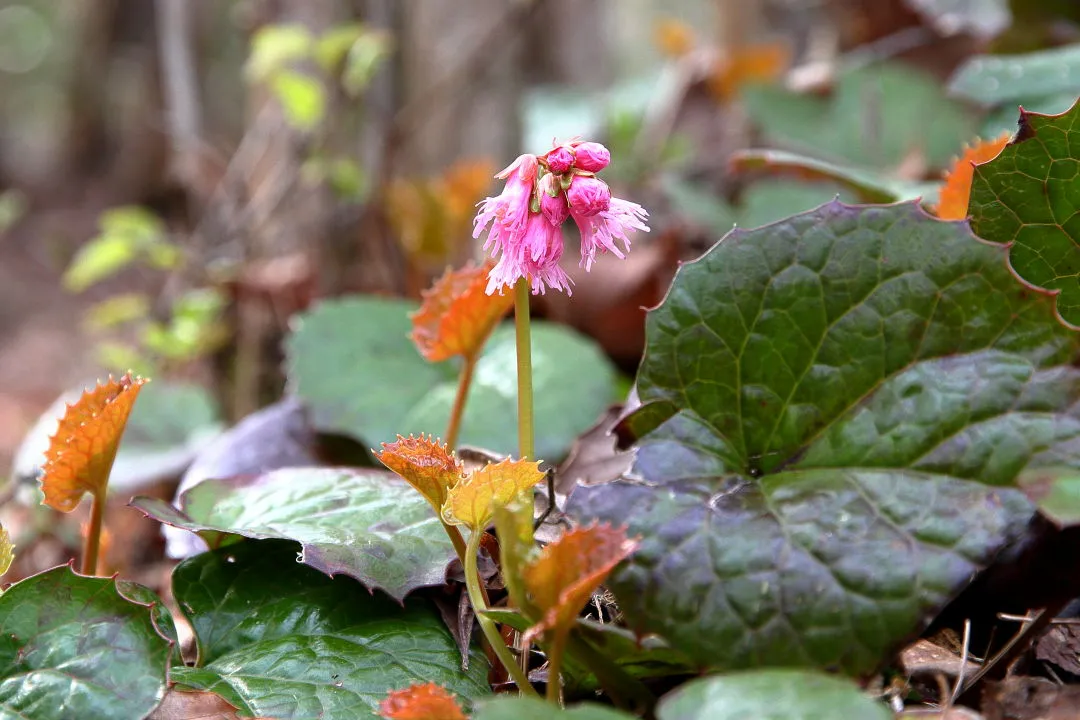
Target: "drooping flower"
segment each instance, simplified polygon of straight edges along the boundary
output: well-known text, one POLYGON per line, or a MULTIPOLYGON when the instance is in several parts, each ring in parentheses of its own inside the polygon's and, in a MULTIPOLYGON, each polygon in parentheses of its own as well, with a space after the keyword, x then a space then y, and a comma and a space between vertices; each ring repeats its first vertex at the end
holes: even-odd
POLYGON ((586 271, 590 270, 597 254, 609 251, 621 260, 630 249, 629 232, 635 230, 650 231, 645 222, 648 212, 638 204, 616 198, 611 198, 609 208, 596 214, 589 216, 578 213, 571 207, 571 215, 578 226, 581 238, 581 265, 586 271), (615 240, 622 240, 624 247, 622 251, 615 245, 615 240))
POLYGON ((526 154, 520 156, 509 166, 494 177, 507 180, 503 190, 499 196, 488 198, 480 203, 480 209, 474 221, 473 237, 477 238, 490 225, 488 238, 484 245, 484 250, 497 257, 500 252, 506 252, 523 233, 529 216, 531 200, 538 168, 538 158, 534 155, 526 154))
POLYGON ((529 279, 532 294, 544 294, 547 288, 562 290, 571 295, 571 280, 559 264, 563 251, 563 238, 560 226, 554 225, 541 213, 530 213, 522 239, 513 246, 505 249, 501 258, 491 272, 486 290, 488 294, 501 293, 504 288, 511 288, 522 278, 529 279))
POLYGON ((474 238, 489 228, 484 249, 500 259, 488 275, 487 294, 499 293, 523 279, 528 281, 532 292, 542 294, 549 288, 571 292, 571 280, 559 264, 563 250, 562 224, 572 216, 581 232, 581 266, 589 272, 598 254, 610 252, 622 260, 630 247, 629 233, 637 230, 648 232, 647 212, 638 204, 612 197, 609 187, 593 174, 608 166, 611 154, 602 144, 575 140, 555 141, 551 150, 543 156, 523 155, 496 177, 507 179, 502 194, 482 201, 474 226, 474 238))
POLYGON ((608 166, 610 162, 610 152, 603 144, 592 142, 585 142, 577 145, 574 149, 574 166, 581 170, 594 173, 599 172, 608 166))

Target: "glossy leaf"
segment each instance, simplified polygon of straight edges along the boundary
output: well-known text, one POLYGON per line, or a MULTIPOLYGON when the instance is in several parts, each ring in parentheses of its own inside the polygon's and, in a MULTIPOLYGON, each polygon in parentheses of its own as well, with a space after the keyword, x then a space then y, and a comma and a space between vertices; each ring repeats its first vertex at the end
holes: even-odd
POLYGON ((171 650, 168 642, 156 632, 149 607, 123 597, 112 579, 83 577, 64 565, 17 582, 0 596, 0 717, 58 720, 69 718, 127 719, 144 717, 162 700, 166 690, 166 671, 171 650))
POLYGON ((277 538, 298 541, 302 547, 298 560, 330 575, 346 574, 399 600, 417 587, 444 584, 446 566, 456 554, 436 515, 422 497, 394 474, 372 470, 346 470, 315 468, 289 468, 249 478, 229 480, 206 480, 182 494, 179 509, 154 498, 135 498, 131 504, 149 516, 167 524, 200 533, 213 548, 236 540, 223 534, 257 538, 277 538))
POLYGON ((576 623, 579 614, 589 600, 592 594, 605 580, 613 568, 632 553, 637 543, 628 539, 624 530, 605 525, 594 524, 569 530, 557 540, 545 546, 538 557, 524 569, 522 580, 532 603, 541 613, 537 623, 526 635, 533 636, 550 633, 555 637, 565 637, 576 623))
POLYGON ((392 443, 383 443, 381 452, 373 451, 376 458, 392 471, 405 480, 431 504, 436 512, 440 512, 447 498, 448 491, 462 479, 465 473, 464 465, 445 444, 434 438, 426 437, 421 434, 418 438, 411 436, 404 438, 398 435, 398 440, 392 443))
POLYGON ((984 38, 992 38, 1008 28, 1012 20, 1008 0, 904 0, 907 5, 921 14, 942 34, 948 36, 965 33, 984 38))
POLYGON ((403 607, 378 594, 372 595, 349 577, 330 578, 297 562, 293 544, 277 541, 247 541, 190 558, 175 569, 172 583, 178 603, 194 628, 200 654, 197 668, 174 668, 172 678, 183 688, 216 692, 244 713, 282 719, 360 717, 374 713, 390 688, 402 688, 418 682, 433 682, 446 687, 465 702, 487 695, 487 664, 481 651, 473 650, 467 673, 460 670, 460 651, 433 608, 425 602, 410 599, 403 607))
POLYGON ((496 508, 504 507, 521 494, 543 481, 546 475, 539 469, 539 462, 506 459, 500 462, 487 465, 469 474, 449 491, 442 512, 442 517, 448 524, 468 526, 473 532, 481 532, 492 523, 496 508))
POLYGON ((448 270, 425 295, 420 309, 411 315, 413 326, 412 338, 421 354, 430 362, 439 362, 456 356, 473 357, 479 353, 495 326, 513 305, 513 294, 491 295, 486 294, 487 278, 495 263, 489 259, 479 266, 470 264, 458 270, 448 270))
POLYGON ((923 197, 932 192, 934 188, 929 184, 900 181, 856 167, 841 165, 786 151, 765 149, 752 149, 735 152, 730 159, 731 168, 737 172, 763 171, 773 174, 807 180, 822 180, 836 182, 849 189, 862 203, 886 203, 923 197))
POLYGON ((14 558, 14 552, 15 546, 11 539, 9 531, 0 525, 0 577, 8 571, 14 558))
POLYGON ((889 720, 894 716, 883 703, 872 700, 851 682, 821 674, 795 670, 774 669, 703 678, 683 685, 663 698, 657 708, 657 720, 743 720, 747 718, 758 720, 830 720, 834 718, 857 718, 861 720, 889 720))
POLYGON ((1052 298, 1016 283, 1005 262, 1006 249, 977 240, 963 223, 935 221, 914 204, 862 208, 833 203, 760 230, 734 231, 697 261, 682 265, 665 301, 647 318, 647 348, 636 382, 643 407, 619 429, 638 437, 635 467, 623 481, 576 489, 567 511, 578 518, 629 524, 628 534, 642 536, 640 548, 608 580, 631 630, 657 633, 703 668, 734 669, 773 665, 825 667, 859 675, 872 671, 907 637, 916 632, 1005 544, 1017 537, 1031 517, 1032 507, 1012 485, 1022 470, 1057 465, 1080 467, 1080 372, 1072 365, 1080 340, 1053 318, 1052 298))
POLYGON ((949 91, 953 96, 987 105, 1010 104, 1014 112, 1020 100, 1071 93, 1074 99, 1080 90, 1080 43, 1068 46, 1024 54, 974 56, 961 65, 949 82, 949 91))
POLYGON ((390 692, 379 708, 379 715, 390 720, 466 720, 464 713, 452 694, 442 687, 434 683, 416 684, 404 689, 390 692))
POLYGON ((557 708, 537 698, 501 696, 481 703, 471 720, 632 720, 633 716, 603 705, 588 703, 575 705, 564 708, 557 708))
MULTIPOLYGON (((411 326, 408 316, 417 305, 402 301, 364 297, 322 302, 309 312, 294 318, 295 329, 288 341, 288 374, 293 392, 311 408, 314 425, 319 430, 353 436, 372 448, 402 435, 425 433, 439 435, 445 432, 457 387, 458 367, 454 362, 430 364, 418 354, 409 337, 411 326)), ((570 330, 541 321, 532 324, 537 457, 554 462, 566 452, 575 437, 591 425, 616 395, 614 368, 595 343, 570 330)), ((487 448, 503 456, 517 452, 516 423, 506 421, 516 417, 516 353, 513 327, 497 327, 478 360, 462 425, 460 443, 487 448)))
POLYGON ((1023 112, 1017 136, 994 159, 975 168, 970 201, 971 225, 977 235, 992 242, 1007 243, 1010 266, 1021 279, 1035 287, 1057 293, 1056 309, 1063 321, 1074 327, 1080 327, 1080 246, 1080 215, 1077 210, 1080 193, 1080 174, 1076 171, 1080 160, 1080 103, 1057 117, 1023 112))
POLYGON ((934 211, 935 215, 944 220, 962 220, 967 218, 970 193, 975 165, 988 162, 998 155, 1010 139, 1010 133, 1005 133, 991 140, 979 140, 973 145, 966 147, 962 155, 955 160, 951 168, 944 174, 945 182, 940 191, 939 202, 934 211))
POLYGON ((76 403, 67 407, 47 450, 41 481, 45 504, 60 511, 69 512, 77 506, 85 493, 97 494, 104 493, 120 441, 136 398, 145 380, 128 374, 115 381, 110 377, 107 383, 86 391, 76 403))

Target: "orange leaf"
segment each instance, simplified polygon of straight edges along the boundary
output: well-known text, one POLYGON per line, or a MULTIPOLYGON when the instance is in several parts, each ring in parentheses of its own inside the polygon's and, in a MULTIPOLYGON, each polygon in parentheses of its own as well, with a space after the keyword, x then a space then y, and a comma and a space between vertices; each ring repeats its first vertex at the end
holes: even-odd
POLYGON ((481 532, 492 522, 495 508, 505 506, 521 493, 542 482, 546 474, 539 470, 539 462, 507 459, 497 463, 490 464, 470 474, 450 490, 442 509, 442 517, 449 524, 464 524, 474 532, 481 532))
POLYGON ((373 451, 376 458, 392 471, 402 477, 430 502, 438 514, 446 500, 448 490, 458 483, 464 475, 464 466, 448 448, 436 439, 421 434, 419 438, 398 436, 398 441, 391 443, 382 443, 382 452, 373 451))
POLYGON ((466 720, 466 716, 452 694, 444 688, 434 683, 418 684, 402 690, 391 691, 379 706, 379 714, 390 720, 466 720))
POLYGON ((789 51, 786 45, 777 42, 736 48, 725 58, 717 62, 706 84, 710 91, 719 101, 727 101, 736 96, 740 88, 751 83, 771 82, 779 78, 788 66, 789 60, 789 51))
POLYGON ((624 529, 613 528, 608 524, 594 524, 572 530, 544 548, 537 559, 525 568, 522 579, 532 603, 543 615, 539 622, 526 635, 532 637, 551 630, 556 637, 565 636, 570 630, 594 591, 600 586, 614 567, 637 547, 637 541, 628 539, 624 529))
POLYGON ((945 182, 940 191, 939 202, 935 212, 941 220, 961 220, 967 218, 970 193, 973 177, 974 165, 988 162, 996 157, 1009 141, 1010 135, 1007 131, 997 138, 986 141, 977 140, 973 146, 966 147, 963 154, 955 160, 951 168, 944 173, 945 182))
POLYGON ((412 314, 413 328, 412 338, 421 354, 430 362, 439 362, 454 356, 475 357, 498 322, 513 304, 513 294, 489 295, 485 292, 489 273, 495 263, 489 260, 479 267, 470 264, 458 270, 448 270, 424 295, 424 302, 418 311, 412 314))
POLYGON ((139 391, 146 380, 127 373, 115 382, 110 375, 108 382, 85 392, 75 404, 69 405, 46 452, 41 481, 45 504, 60 511, 71 512, 87 492, 96 494, 104 492, 122 434, 139 391))

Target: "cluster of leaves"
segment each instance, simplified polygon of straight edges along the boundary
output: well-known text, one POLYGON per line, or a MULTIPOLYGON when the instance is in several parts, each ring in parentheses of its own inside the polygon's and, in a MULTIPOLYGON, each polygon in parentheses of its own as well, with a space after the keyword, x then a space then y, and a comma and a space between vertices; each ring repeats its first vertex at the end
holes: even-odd
MULTIPOLYGON (((470 443, 510 456, 515 448, 514 342, 500 323, 511 301, 482 292, 489 264, 446 273, 420 304, 369 297, 327 301, 299 318, 288 342, 290 389, 311 411, 315 427, 361 440, 388 469, 293 467, 246 477, 205 480, 182 494, 177 507, 145 497, 131 503, 151 518, 197 533, 211 548, 174 568, 172 592, 194 635, 194 656, 181 659, 174 620, 151 590, 95 576, 93 520, 81 575, 61 566, 18 582, 0 596, 0 709, 16 717, 149 717, 164 704, 209 699, 237 715, 280 718, 351 717, 374 711, 388 718, 618 720, 646 710, 659 718, 890 717, 855 681, 876 672, 1041 513, 1061 527, 1076 523, 1080 456, 1080 228, 1077 224, 1079 103, 1058 117, 1023 113, 1015 136, 973 146, 954 167, 930 215, 916 198, 923 190, 854 165, 868 155, 886 164, 903 160, 905 123, 873 146, 842 142, 857 131, 837 125, 866 90, 865 74, 844 74, 831 101, 790 96, 774 88, 748 98, 750 109, 784 103, 765 130, 794 144, 812 137, 830 160, 773 151, 743 153, 738 164, 839 183, 869 205, 826 204, 763 228, 732 231, 696 261, 682 265, 664 301, 648 315, 646 352, 636 378, 638 404, 618 419, 616 434, 633 453, 632 468, 610 482, 574 487, 577 478, 562 478, 571 528, 538 550, 527 496, 545 477, 536 459, 503 460, 470 468, 455 449, 470 443), (460 561, 470 601, 492 650, 511 674, 498 624, 544 646, 548 684, 578 701, 602 690, 617 708, 591 703, 556 708, 530 697, 491 697, 489 658, 465 632, 451 632, 436 609, 460 561), (602 583, 614 593, 625 626, 584 621, 579 615, 602 583), (656 699, 657 679, 679 680, 703 674, 656 699), (476 566, 481 545, 498 564, 485 575, 476 566), (507 607, 490 607, 488 593, 506 591, 507 607)), ((556 461, 612 398, 614 373, 594 345, 567 330, 538 323, 533 335, 539 455, 556 461)), ((43 484, 47 504, 68 512, 88 492, 99 506, 140 381, 127 376, 91 390, 67 411, 50 446, 43 484)), ((279 29, 256 44, 251 72, 272 79, 286 106, 305 93, 284 67, 341 45, 279 29)), ((924 149, 935 164, 958 150, 973 128, 920 84, 941 114, 924 149)), ((0 570, 11 561, 11 541, 0 533, 0 570)), ((876 78, 887 89, 910 80, 887 73, 876 78)))

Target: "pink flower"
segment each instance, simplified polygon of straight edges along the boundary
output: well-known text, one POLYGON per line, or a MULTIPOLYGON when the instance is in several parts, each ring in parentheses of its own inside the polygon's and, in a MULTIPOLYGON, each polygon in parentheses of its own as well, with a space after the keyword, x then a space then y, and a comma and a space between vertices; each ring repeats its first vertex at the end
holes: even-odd
POLYGON ((559 264, 563 249, 563 238, 560 226, 553 225, 542 213, 530 213, 522 236, 519 242, 505 248, 502 257, 490 273, 486 294, 502 293, 503 288, 513 287, 521 277, 530 280, 532 294, 544 294, 547 288, 562 290, 571 295, 571 280, 559 264))
POLYGON ((552 173, 559 174, 567 173, 574 164, 575 156, 566 146, 561 146, 553 149, 547 154, 546 159, 548 166, 552 173))
POLYGON ((583 217, 590 217, 608 209, 611 201, 611 194, 607 184, 593 176, 574 176, 567 192, 567 198, 571 211, 583 217))
POLYGON ((494 177, 507 180, 503 191, 498 197, 489 197, 480 203, 480 209, 474 221, 473 237, 477 238, 490 225, 490 232, 484 246, 485 251, 491 250, 493 256, 507 252, 524 232, 529 214, 530 204, 538 167, 538 158, 534 155, 526 154, 518 157, 514 162, 494 177))
POLYGON ((574 166, 586 172, 598 172, 604 169, 610 163, 610 152, 603 144, 592 142, 585 142, 576 146, 574 151, 575 155, 574 166))
POLYGON ((540 181, 538 185, 538 192, 540 196, 540 210, 553 226, 559 227, 569 217, 569 209, 566 195, 556 183, 554 175, 547 174, 540 181))
POLYGON ((622 260, 629 251, 630 245, 628 231, 637 230, 648 232, 649 228, 645 223, 648 214, 643 207, 637 204, 617 198, 611 198, 609 208, 591 216, 578 213, 571 204, 571 214, 578 226, 581 238, 581 259, 580 264, 586 271, 590 270, 597 254, 609 251, 622 260), (624 251, 620 251, 615 244, 616 238, 624 243, 624 251))

